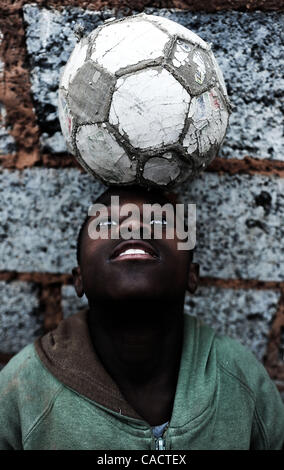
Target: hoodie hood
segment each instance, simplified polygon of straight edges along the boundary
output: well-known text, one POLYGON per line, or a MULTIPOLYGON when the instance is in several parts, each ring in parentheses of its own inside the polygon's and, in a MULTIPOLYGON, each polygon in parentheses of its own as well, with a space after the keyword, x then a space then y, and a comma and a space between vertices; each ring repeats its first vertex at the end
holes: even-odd
POLYGON ((124 398, 121 393, 117 385, 106 371, 98 357, 92 344, 87 325, 87 309, 60 322, 57 328, 35 341, 36 350, 42 362, 53 375, 61 382, 75 391, 93 401, 116 412, 138 419, 142 419, 124 398))
MULTIPOLYGON (((140 421, 145 421, 125 399, 117 385, 105 369, 98 356, 92 344, 87 325, 87 309, 60 322, 57 328, 36 340, 35 347, 39 357, 46 368, 62 383, 81 395, 114 412, 140 421)), ((184 313, 184 335, 181 360, 171 422, 171 425, 178 427, 202 415, 203 421, 206 414, 211 414, 214 410, 212 404, 216 395, 217 386, 216 357, 214 345, 214 330, 202 324, 195 318, 184 313)))

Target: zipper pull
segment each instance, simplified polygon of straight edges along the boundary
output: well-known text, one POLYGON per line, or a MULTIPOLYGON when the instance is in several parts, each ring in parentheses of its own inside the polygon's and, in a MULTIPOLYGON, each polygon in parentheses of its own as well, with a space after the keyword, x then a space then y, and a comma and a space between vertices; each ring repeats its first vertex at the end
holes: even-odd
POLYGON ((165 441, 162 437, 158 437, 160 438, 155 439, 155 450, 165 450, 165 441))

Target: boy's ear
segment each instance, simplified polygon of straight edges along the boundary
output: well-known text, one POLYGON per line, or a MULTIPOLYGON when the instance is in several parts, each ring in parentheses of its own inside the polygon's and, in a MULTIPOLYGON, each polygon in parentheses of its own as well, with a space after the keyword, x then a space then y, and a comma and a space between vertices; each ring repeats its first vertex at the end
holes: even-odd
POLYGON ((190 265, 189 272, 187 289, 192 295, 196 290, 198 286, 199 280, 199 264, 197 263, 191 263, 190 265))
POLYGON ((72 269, 72 273, 74 286, 78 297, 82 297, 84 294, 82 279, 80 267, 79 266, 77 267, 72 269))

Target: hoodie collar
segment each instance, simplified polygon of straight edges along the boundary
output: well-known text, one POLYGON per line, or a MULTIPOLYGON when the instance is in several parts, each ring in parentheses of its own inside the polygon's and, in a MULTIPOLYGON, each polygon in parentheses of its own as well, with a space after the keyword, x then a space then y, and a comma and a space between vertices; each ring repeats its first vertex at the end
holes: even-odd
MULTIPOLYGON (((35 348, 43 364, 59 381, 81 395, 114 412, 139 421, 145 421, 126 400, 117 385, 103 366, 92 344, 87 325, 87 309, 60 322, 57 328, 35 341, 35 348)), ((215 348, 213 347, 214 333, 212 329, 203 325, 195 318, 184 314, 184 335, 181 360, 171 422, 171 426, 179 427, 205 414, 209 410, 216 391, 216 367, 215 348)))
POLYGON ((60 322, 57 328, 36 340, 35 345, 36 350, 42 362, 53 375, 61 382, 80 394, 97 403, 118 413, 123 414, 136 419, 142 419, 126 400, 121 393, 117 385, 106 371, 98 357, 93 347, 89 333, 87 323, 87 309, 60 322))

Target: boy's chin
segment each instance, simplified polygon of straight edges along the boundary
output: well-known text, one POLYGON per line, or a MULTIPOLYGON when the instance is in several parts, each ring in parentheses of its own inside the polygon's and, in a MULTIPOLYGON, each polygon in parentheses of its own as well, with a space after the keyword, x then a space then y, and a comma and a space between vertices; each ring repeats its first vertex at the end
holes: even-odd
POLYGON ((113 286, 111 292, 97 292, 90 295, 86 295, 90 304, 102 303, 109 304, 114 303, 117 308, 119 302, 127 304, 127 303, 135 305, 135 302, 139 307, 139 304, 151 301, 155 301, 164 302, 168 296, 169 290, 167 292, 162 289, 152 288, 155 286, 144 285, 146 284, 139 285, 135 284, 125 286, 123 285, 113 286))
POLYGON ((121 289, 113 291, 111 295, 106 297, 109 301, 113 300, 115 302, 119 302, 119 301, 128 303, 137 302, 143 302, 153 300, 161 300, 162 302, 163 297, 162 293, 157 295, 157 292, 153 288, 149 289, 145 289, 142 285, 139 289, 139 286, 135 286, 135 289, 130 287, 126 289, 121 289))

